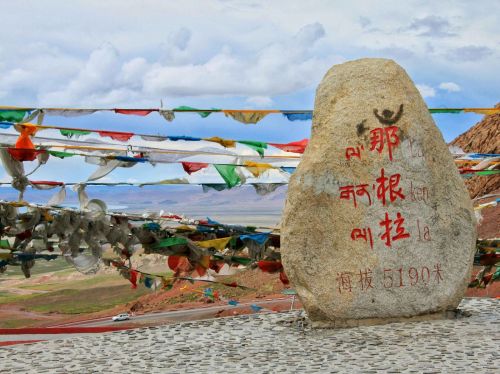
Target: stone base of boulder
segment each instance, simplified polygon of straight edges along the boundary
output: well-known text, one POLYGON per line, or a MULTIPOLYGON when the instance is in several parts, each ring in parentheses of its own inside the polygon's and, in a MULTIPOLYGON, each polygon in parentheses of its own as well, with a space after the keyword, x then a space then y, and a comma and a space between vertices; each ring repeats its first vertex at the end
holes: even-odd
POLYGON ((318 329, 332 329, 351 328, 364 326, 381 325, 393 323, 408 322, 416 322, 447 319, 454 319, 461 314, 460 309, 434 313, 407 317, 379 318, 353 319, 322 320, 318 321, 310 320, 311 326, 318 329))

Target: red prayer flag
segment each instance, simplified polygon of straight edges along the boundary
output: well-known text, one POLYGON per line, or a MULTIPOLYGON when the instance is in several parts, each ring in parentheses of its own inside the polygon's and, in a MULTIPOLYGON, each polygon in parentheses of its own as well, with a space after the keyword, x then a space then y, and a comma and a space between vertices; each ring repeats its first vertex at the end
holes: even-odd
POLYGON ((257 262, 258 268, 264 272, 273 273, 279 271, 283 268, 281 262, 279 261, 271 261, 261 260, 257 262))
POLYGON ((31 184, 36 185, 45 185, 56 186, 60 186, 64 185, 64 182, 50 181, 30 181, 31 184))
POLYGON ((129 281, 131 282, 132 286, 133 289, 137 288, 137 284, 138 272, 136 270, 130 269, 129 273, 130 275, 129 281))
POLYGON ((121 132, 102 131, 98 131, 99 135, 102 137, 109 137, 113 139, 113 140, 122 141, 128 141, 134 134, 135 133, 121 132))
POLYGON ((182 162, 183 169, 190 175, 191 173, 196 172, 204 168, 208 167, 208 163, 192 162, 182 162))
POLYGON ((142 116, 146 116, 155 110, 145 110, 125 109, 114 109, 114 112, 119 114, 132 115, 142 116))
POLYGON ((168 256, 167 264, 171 270, 175 271, 179 265, 181 257, 180 256, 170 255, 172 256, 168 256))
POLYGON ((20 149, 16 148, 8 148, 8 151, 12 158, 18 161, 34 161, 37 156, 37 155, 46 152, 43 150, 39 150, 23 148, 20 149))
POLYGON ((287 143, 288 144, 272 143, 267 143, 284 151, 289 152, 300 153, 304 153, 306 147, 307 147, 309 139, 304 139, 299 141, 287 143))

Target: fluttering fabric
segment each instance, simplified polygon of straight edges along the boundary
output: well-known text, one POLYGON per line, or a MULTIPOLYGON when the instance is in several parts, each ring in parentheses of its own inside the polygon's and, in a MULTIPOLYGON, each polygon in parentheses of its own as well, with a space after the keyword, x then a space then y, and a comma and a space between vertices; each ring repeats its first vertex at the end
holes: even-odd
POLYGON ((478 114, 489 115, 500 113, 500 108, 464 108, 464 110, 462 110, 466 113, 469 112, 478 114))
POLYGON ((142 116, 146 116, 150 114, 154 110, 146 110, 126 109, 114 109, 114 112, 120 114, 131 115, 142 116))
POLYGON ((62 135, 68 138, 76 137, 76 138, 83 135, 88 135, 92 133, 90 131, 80 130, 61 129, 60 130, 61 135, 62 135))
POLYGON ((175 115, 173 111, 171 110, 167 110, 161 109, 160 108, 159 113, 163 118, 169 122, 171 122, 175 119, 175 115))
POLYGON ((187 106, 180 106, 178 107, 173 109, 174 112, 184 112, 182 111, 190 112, 194 111, 203 118, 205 118, 209 116, 212 112, 217 112, 222 110, 219 109, 211 108, 211 111, 198 111, 199 109, 187 106))
POLYGON ((9 122, 18 123, 22 122, 24 118, 29 111, 27 110, 6 110, 0 109, 0 121, 3 122, 9 122))
POLYGON ((251 141, 241 140, 243 141, 238 141, 238 143, 243 144, 251 148, 257 152, 262 158, 264 155, 264 150, 267 149, 267 143, 263 142, 255 141, 251 141))
POLYGON ((258 233, 254 234, 250 234, 242 235, 240 237, 241 240, 247 240, 245 239, 251 240, 261 245, 262 245, 268 240, 270 233, 258 233))
POLYGON ((255 189, 256 193, 261 196, 264 196, 273 192, 279 187, 287 184, 282 183, 264 183, 266 184, 258 183, 254 183, 252 184, 255 189))
POLYGON ((12 157, 19 161, 33 161, 40 152, 36 150, 31 138, 37 131, 37 127, 33 125, 29 124, 24 124, 17 127, 20 132, 19 138, 17 140, 15 144, 15 149, 9 149, 9 153, 10 153, 12 157))
POLYGON ((271 145, 280 149, 287 152, 291 152, 303 154, 308 144, 308 139, 304 139, 302 140, 285 144, 273 143, 269 143, 269 145, 271 145))
POLYGON ((282 112, 283 116, 287 118, 290 121, 301 121, 312 120, 313 113, 311 112, 304 113, 288 112, 282 112))
POLYGON ((167 136, 168 140, 175 141, 183 140, 188 141, 201 141, 202 139, 200 138, 188 136, 167 136))
POLYGON ((219 251, 222 251, 227 245, 231 239, 231 237, 225 237, 227 238, 222 238, 203 241, 199 241, 195 242, 196 245, 203 248, 214 248, 219 251))
POLYGON ((227 117, 231 117, 235 120, 245 124, 255 124, 261 120, 265 117, 270 113, 279 113, 278 110, 240 110, 221 110, 227 117))
POLYGON ((99 110, 89 109, 57 109, 53 108, 49 109, 44 108, 43 107, 42 112, 48 115, 56 116, 71 117, 75 117, 87 115, 91 115, 99 110))
POLYGON ((66 198, 66 190, 64 186, 64 184, 61 189, 55 194, 50 198, 47 204, 49 206, 56 206, 61 204, 66 198))
POLYGON ((62 151, 48 151, 48 154, 51 156, 57 157, 63 159, 67 157, 69 157, 76 156, 74 155, 76 154, 62 151))
POLYGON ((224 180, 227 186, 227 187, 231 188, 234 187, 240 183, 241 183, 241 179, 240 175, 236 172, 236 165, 227 165, 223 164, 219 165, 214 165, 214 166, 224 180))
POLYGON ((93 181, 101 178, 107 175, 113 171, 115 169, 123 164, 123 162, 118 160, 108 160, 105 164, 97 169, 87 180, 89 181, 93 181))
POLYGON ((273 166, 269 164, 265 163, 260 163, 249 161, 245 161, 244 164, 246 169, 251 172, 254 177, 259 177, 261 174, 270 169, 274 167, 273 166))
POLYGON ((133 133, 123 132, 100 131, 99 131, 98 130, 99 135, 103 137, 110 137, 111 139, 124 142, 129 140, 134 135, 133 133))
POLYGON ((209 164, 208 163, 192 162, 182 162, 183 169, 190 175, 191 174, 205 168, 209 166, 209 164))
POLYGON ((211 142, 214 142, 219 144, 226 148, 231 148, 235 147, 236 143, 236 141, 227 139, 225 139, 218 137, 213 137, 209 138, 203 138, 203 140, 211 142))

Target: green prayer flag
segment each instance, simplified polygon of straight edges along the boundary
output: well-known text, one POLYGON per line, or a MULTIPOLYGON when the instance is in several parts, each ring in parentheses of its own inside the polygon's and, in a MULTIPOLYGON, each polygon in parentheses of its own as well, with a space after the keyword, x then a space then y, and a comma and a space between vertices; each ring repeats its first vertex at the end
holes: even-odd
POLYGON ((432 113, 450 113, 457 114, 462 112, 464 110, 460 109, 429 109, 429 112, 432 113))
POLYGON ((236 165, 219 164, 215 164, 214 166, 217 170, 226 183, 226 185, 230 188, 234 187, 239 184, 241 180, 239 176, 236 172, 236 165))
POLYGON ((28 111, 26 110, 0 110, 0 122, 13 122, 17 123, 18 122, 22 122, 25 116, 28 111))
POLYGON ((248 141, 242 140, 244 141, 238 141, 238 143, 244 144, 258 152, 261 157, 265 156, 264 155, 264 149, 267 149, 268 144, 264 142, 254 141, 248 141))
POLYGON ((248 265, 253 262, 253 260, 249 258, 243 257, 231 256, 230 259, 231 262, 236 263, 243 265, 248 265))
POLYGON ((78 130, 68 129, 61 129, 60 131, 61 135, 71 138, 72 136, 76 136, 87 135, 91 133, 91 131, 78 130))
MULTIPOLYGON (((195 111, 199 110, 199 109, 187 106, 180 106, 178 107, 173 109, 173 111, 176 111, 180 112, 184 111, 186 112, 195 111)), ((195 112, 198 114, 203 118, 204 118, 208 117, 211 113, 217 111, 217 112, 221 111, 221 109, 211 108, 211 111, 207 111, 195 112)))
POLYGON ((481 170, 483 171, 478 171, 473 173, 473 175, 485 176, 490 175, 500 174, 500 170, 481 170))
POLYGON ((151 249, 159 249, 176 245, 183 245, 188 243, 186 238, 178 237, 168 237, 170 238, 165 238, 152 245, 151 244, 151 249))
POLYGON ((61 151, 48 151, 48 153, 52 156, 62 158, 76 156, 74 155, 76 154, 67 152, 61 151))

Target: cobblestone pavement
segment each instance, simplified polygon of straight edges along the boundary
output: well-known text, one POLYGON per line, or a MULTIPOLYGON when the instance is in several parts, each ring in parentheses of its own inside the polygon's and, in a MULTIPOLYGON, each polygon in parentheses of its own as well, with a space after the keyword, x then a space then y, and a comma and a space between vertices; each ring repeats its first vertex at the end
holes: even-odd
POLYGON ((311 330, 300 311, 242 316, 176 324, 167 326, 147 328, 0 348, 0 373, 240 373, 387 373, 491 373, 500 371, 500 301, 492 299, 465 299, 459 307, 471 316, 448 320, 393 324, 337 330, 311 330))

